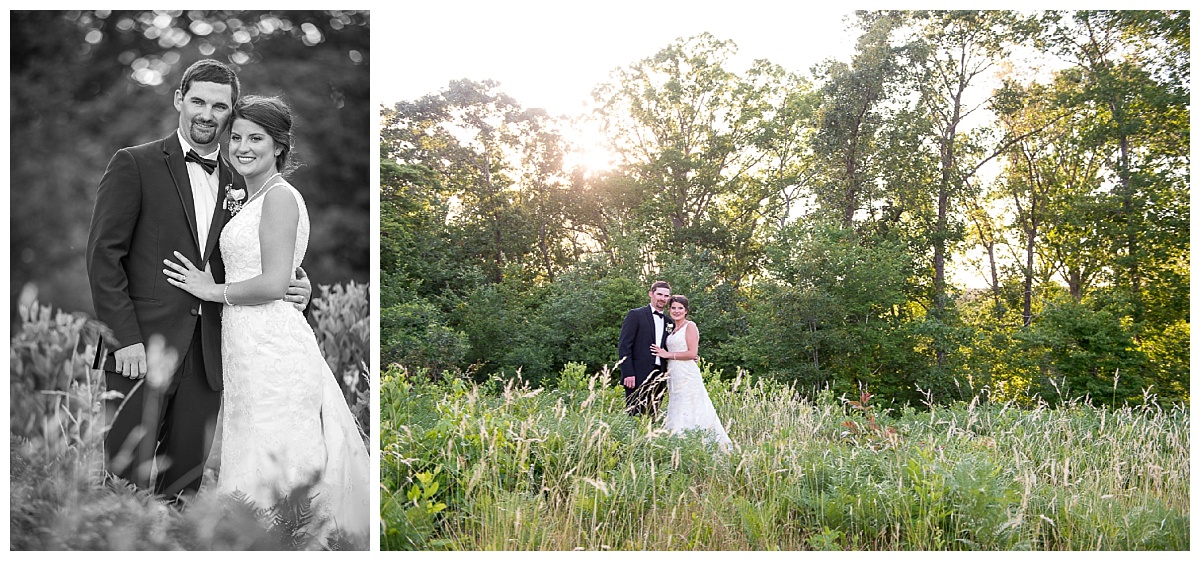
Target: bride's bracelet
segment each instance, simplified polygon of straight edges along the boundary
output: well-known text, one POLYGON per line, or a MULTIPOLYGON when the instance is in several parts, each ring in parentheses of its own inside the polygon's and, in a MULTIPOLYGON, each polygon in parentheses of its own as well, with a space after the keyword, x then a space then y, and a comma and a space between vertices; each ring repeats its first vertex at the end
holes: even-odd
POLYGON ((232 305, 229 300, 228 296, 228 292, 230 284, 226 283, 224 286, 223 293, 223 297, 226 305, 228 306, 232 306, 232 305))

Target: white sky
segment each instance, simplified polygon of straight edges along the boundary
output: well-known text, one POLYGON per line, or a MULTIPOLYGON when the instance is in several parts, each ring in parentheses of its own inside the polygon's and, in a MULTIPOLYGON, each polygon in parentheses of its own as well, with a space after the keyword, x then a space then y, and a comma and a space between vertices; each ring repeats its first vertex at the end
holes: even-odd
POLYGON ((812 65, 830 56, 848 61, 856 34, 846 34, 843 18, 853 12, 838 5, 809 5, 805 2, 753 0, 693 1, 614 0, 604 3, 532 0, 427 2, 400 10, 405 23, 384 28, 377 25, 373 45, 377 65, 373 69, 372 96, 384 106, 438 92, 454 79, 497 80, 502 91, 514 97, 524 108, 541 107, 553 114, 578 115, 595 86, 608 80, 610 71, 654 55, 676 39, 708 32, 720 39, 734 41, 739 51, 731 70, 740 71, 755 59, 764 58, 805 76, 812 65))
MULTIPOLYGON (((706 32, 735 42, 743 65, 762 57, 808 77, 810 66, 829 57, 848 62, 857 32, 847 33, 846 18, 856 9, 912 8, 963 8, 960 2, 941 0, 908 1, 856 0, 852 2, 787 0, 489 0, 402 0, 399 5, 374 11, 372 95, 378 104, 389 105, 439 91, 453 79, 495 80, 525 108, 541 107, 553 114, 577 115, 595 86, 608 80, 610 71, 651 56, 676 39, 706 32)), ((1128 1, 1030 0, 976 1, 968 6, 977 9, 1126 9, 1140 7, 1128 1)), ((1169 0, 1159 8, 1186 7, 1187 2, 1169 0)))

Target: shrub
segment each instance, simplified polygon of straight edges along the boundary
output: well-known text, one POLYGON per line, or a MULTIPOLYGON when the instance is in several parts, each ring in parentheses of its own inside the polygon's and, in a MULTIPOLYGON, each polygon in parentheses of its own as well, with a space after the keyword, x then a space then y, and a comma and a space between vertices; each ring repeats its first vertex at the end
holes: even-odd
POLYGON ((370 375, 369 371, 371 340, 369 285, 352 282, 346 285, 319 286, 321 295, 311 300, 311 321, 322 354, 341 385, 348 404, 363 430, 369 434, 370 422, 369 400, 370 390, 370 375))
MULTIPOLYGON (((235 497, 203 495, 177 509, 145 491, 118 480, 106 480, 103 464, 104 400, 121 396, 104 391, 103 374, 90 368, 100 339, 108 330, 93 319, 33 304, 20 309, 21 322, 10 341, 10 522, 12 550, 185 550, 208 549, 367 549, 366 537, 352 537, 336 532, 322 540, 310 535, 307 522, 313 521, 307 490, 303 486, 269 506, 257 507, 235 497)), ((325 289, 327 300, 314 299, 314 312, 325 331, 337 331, 338 320, 351 332, 366 324, 367 304, 365 287, 325 289)), ((158 337, 147 341, 148 379, 175 359, 158 337)), ((351 357, 367 357, 365 329, 354 351, 333 353, 349 368, 351 357)), ((358 411, 367 411, 367 389, 356 394, 358 411)), ((340 339, 347 345, 356 345, 353 333, 340 339)))

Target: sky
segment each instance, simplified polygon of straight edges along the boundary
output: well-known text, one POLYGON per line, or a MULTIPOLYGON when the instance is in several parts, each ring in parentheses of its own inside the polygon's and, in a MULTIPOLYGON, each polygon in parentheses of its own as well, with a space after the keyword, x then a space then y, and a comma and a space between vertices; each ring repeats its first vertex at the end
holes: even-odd
POLYGON ((806 76, 812 65, 826 58, 849 59, 856 34, 846 33, 846 21, 853 11, 834 4, 813 6, 797 1, 736 0, 714 1, 613 0, 606 2, 555 2, 531 0, 480 1, 444 0, 398 10, 404 22, 372 37, 377 66, 373 69, 372 94, 379 103, 390 106, 401 100, 414 100, 445 88, 451 80, 466 78, 477 81, 491 79, 500 82, 500 90, 514 97, 525 108, 542 108, 555 115, 579 115, 595 86, 607 81, 611 71, 654 55, 675 40, 707 32, 723 40, 732 40, 739 50, 730 70, 740 71, 761 57, 806 76))

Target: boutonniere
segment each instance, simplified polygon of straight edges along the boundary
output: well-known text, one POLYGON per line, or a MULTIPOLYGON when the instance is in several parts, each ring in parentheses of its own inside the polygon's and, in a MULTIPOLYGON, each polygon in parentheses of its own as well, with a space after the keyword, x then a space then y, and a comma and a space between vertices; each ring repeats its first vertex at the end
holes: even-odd
POLYGON ((666 334, 670 335, 673 331, 674 327, 674 323, 666 323, 664 327, 666 334))
POLYGON ((235 189, 231 183, 225 186, 226 196, 224 202, 224 208, 229 211, 232 215, 236 215, 241 209, 246 198, 246 189, 241 187, 235 189))

